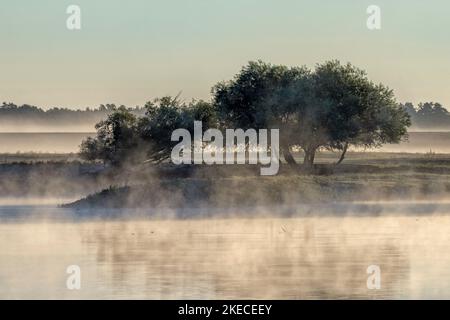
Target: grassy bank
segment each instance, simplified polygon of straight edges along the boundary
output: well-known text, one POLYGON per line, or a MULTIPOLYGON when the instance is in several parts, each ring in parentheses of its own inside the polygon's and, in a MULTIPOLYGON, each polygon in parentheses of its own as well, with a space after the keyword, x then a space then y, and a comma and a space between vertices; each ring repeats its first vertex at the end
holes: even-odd
POLYGON ((336 167, 330 164, 333 155, 325 154, 321 156, 313 172, 305 172, 300 168, 283 165, 278 175, 271 177, 261 177, 257 166, 194 166, 178 167, 164 165, 140 173, 139 178, 129 178, 126 185, 109 187, 66 206, 78 208, 101 207, 113 208, 128 207, 165 207, 214 206, 221 207, 271 205, 333 202, 337 201, 386 200, 426 200, 447 198, 450 194, 450 155, 412 154, 353 153, 346 162, 336 167))
MULTIPOLYGON (((77 208, 102 207, 106 208, 137 207, 172 207, 215 206, 220 207, 295 204, 309 202, 319 203, 340 201, 406 199, 428 200, 448 197, 450 192, 450 154, 377 153, 373 152, 350 152, 344 163, 336 167, 331 165, 338 155, 330 153, 319 153, 314 172, 303 172, 301 168, 282 165, 277 176, 269 177, 261 177, 258 166, 175 166, 165 163, 158 165, 140 165, 117 170, 98 164, 79 161, 76 155, 34 154, 24 154, 4 155, 0 158, 7 160, 0 163, 0 197, 59 197, 69 199, 81 199, 65 206, 77 208)), ((302 155, 298 153, 297 158, 301 159, 302 155)))

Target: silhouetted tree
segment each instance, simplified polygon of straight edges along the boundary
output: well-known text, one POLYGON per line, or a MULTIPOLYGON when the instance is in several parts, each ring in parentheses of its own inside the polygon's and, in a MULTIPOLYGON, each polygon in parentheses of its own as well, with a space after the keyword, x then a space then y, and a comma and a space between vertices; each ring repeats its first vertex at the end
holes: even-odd
POLYGON ((273 65, 259 61, 250 63, 242 68, 241 72, 235 76, 233 80, 219 83, 212 89, 213 97, 213 102, 218 111, 219 117, 223 126, 241 128, 245 130, 250 128, 261 129, 280 128, 280 147, 286 161, 291 164, 296 164, 290 149, 297 136, 298 124, 298 110, 305 107, 307 97, 304 93, 310 76, 310 71, 305 68, 291 68, 273 65))
POLYGON ((147 103, 145 106, 146 112, 145 116, 140 119, 139 124, 139 130, 141 138, 147 143, 147 153, 150 161, 160 162, 170 157, 172 147, 178 142, 171 142, 171 136, 173 131, 181 128, 189 130, 193 135, 194 121, 202 121, 204 130, 217 125, 217 120, 214 109, 211 104, 204 101, 192 101, 189 105, 179 101, 178 98, 173 98, 168 96, 147 103))
POLYGON ((331 61, 317 66, 313 74, 314 99, 312 108, 313 120, 309 131, 316 133, 309 143, 307 148, 303 147, 305 151, 305 162, 309 165, 313 164, 315 151, 321 147, 341 150, 342 154, 338 162, 342 162, 349 146, 354 145, 375 148, 387 143, 398 143, 403 139, 407 139, 407 129, 411 124, 410 117, 403 107, 396 102, 393 91, 381 84, 375 84, 368 79, 366 73, 350 64, 342 65, 337 61, 331 61))
POLYGON ((310 167, 314 162, 316 151, 321 148, 342 150, 341 162, 350 144, 376 147, 384 143, 394 143, 405 137, 410 121, 408 114, 396 102, 392 91, 381 84, 377 85, 368 80, 365 72, 349 64, 343 66, 337 61, 332 61, 316 66, 314 72, 306 68, 290 68, 283 66, 276 66, 259 61, 248 63, 232 81, 220 83, 213 88, 214 103, 219 113, 227 123, 243 128, 280 128, 280 144, 287 163, 296 163, 289 150, 296 145, 302 148, 305 154, 304 165, 310 167))
POLYGON ((406 110, 410 116, 414 127, 417 128, 430 130, 445 130, 450 128, 450 112, 439 103, 431 102, 420 103, 416 108, 412 103, 408 102, 402 105, 406 110))
POLYGON ((96 138, 89 138, 83 141, 80 148, 80 155, 87 160, 101 160, 115 166, 120 166, 126 161, 134 163, 141 163, 145 161, 154 162, 160 162, 170 157, 172 148, 177 142, 171 142, 172 132, 177 129, 184 128, 193 133, 194 120, 202 121, 205 129, 218 125, 214 111, 210 103, 202 101, 194 101, 188 104, 182 103, 178 99, 167 96, 145 104, 146 113, 143 117, 137 117, 124 107, 120 107, 105 119, 96 125, 97 133, 96 138))
POLYGON ((100 122, 96 125, 97 133, 96 138, 89 138, 83 141, 81 145, 80 155, 85 159, 90 160, 99 159, 116 166, 121 165, 125 160, 130 158, 136 150, 140 142, 137 126, 137 117, 124 107, 121 107, 107 117, 107 119, 100 122))

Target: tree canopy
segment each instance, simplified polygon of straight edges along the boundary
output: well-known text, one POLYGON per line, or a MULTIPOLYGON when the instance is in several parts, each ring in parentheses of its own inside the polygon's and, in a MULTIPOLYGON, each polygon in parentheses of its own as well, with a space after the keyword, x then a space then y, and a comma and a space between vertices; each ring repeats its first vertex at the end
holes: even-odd
MULTIPOLYGON (((313 166, 316 151, 321 149, 336 150, 342 152, 338 163, 342 161, 349 146, 377 147, 386 143, 397 143, 407 137, 407 127, 411 125, 409 110, 406 106, 398 104, 392 90, 381 84, 376 84, 369 80, 366 73, 350 64, 343 65, 338 61, 330 61, 316 65, 315 69, 274 65, 258 61, 249 63, 230 81, 220 82, 212 88, 212 103, 203 101, 181 102, 178 98, 166 97, 147 102, 144 108, 145 114, 139 117, 124 107, 118 108, 103 121, 97 124, 97 137, 85 140, 81 147, 81 155, 87 159, 100 159, 113 164, 119 164, 130 158, 149 161, 162 161, 168 158, 175 143, 171 141, 171 133, 177 129, 187 129, 192 133, 194 120, 203 121, 203 130, 210 128, 271 129, 275 128, 280 130, 280 147, 286 161, 291 164, 297 163, 291 152, 295 148, 301 148, 304 152, 304 166, 313 166)), ((422 105, 416 114, 429 113, 430 106, 422 105)), ((444 112, 433 104, 432 109, 436 112, 444 112)))
POLYGON ((100 122, 96 125, 97 133, 96 138, 89 138, 83 141, 80 148, 80 156, 88 160, 100 159, 114 165, 119 165, 126 159, 134 159, 136 149, 140 144, 140 138, 138 134, 138 126, 137 117, 124 107, 121 107, 107 117, 107 119, 100 122))
POLYGON ((414 128, 418 129, 431 130, 448 130, 450 127, 450 112, 439 103, 431 102, 419 103, 417 107, 412 104, 412 103, 408 102, 402 105, 406 110, 410 116, 414 128))
POLYGON ((145 103, 145 115, 137 118, 131 111, 124 108, 120 108, 96 125, 97 133, 96 138, 88 138, 82 142, 80 155, 87 160, 99 159, 118 167, 127 161, 132 163, 153 162, 160 162, 168 158, 175 143, 171 141, 171 133, 177 129, 182 128, 192 131, 194 121, 202 121, 205 128, 217 126, 217 121, 211 104, 203 101, 193 101, 188 104, 181 102, 176 98, 167 96, 145 103))
POLYGON ((213 102, 219 113, 227 123, 246 128, 251 127, 260 128, 279 127, 282 151, 287 162, 292 164, 296 162, 290 153, 291 147, 299 146, 305 153, 304 164, 309 166, 313 164, 316 151, 321 148, 342 150, 344 154, 350 144, 374 147, 384 143, 396 143, 406 136, 410 120, 404 108, 397 104, 392 90, 380 84, 375 84, 368 79, 366 73, 350 64, 342 65, 337 61, 330 61, 316 66, 315 71, 305 68, 278 66, 259 61, 248 63, 232 81, 220 83, 213 88, 213 102))

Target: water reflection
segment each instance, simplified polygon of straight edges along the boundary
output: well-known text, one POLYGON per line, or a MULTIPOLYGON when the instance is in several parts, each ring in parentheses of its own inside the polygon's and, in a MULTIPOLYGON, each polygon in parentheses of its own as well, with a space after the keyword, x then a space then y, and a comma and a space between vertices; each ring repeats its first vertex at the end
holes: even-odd
POLYGON ((335 229, 337 220, 305 218, 301 219, 219 220, 213 221, 143 222, 107 226, 108 232, 101 232, 86 226, 82 231, 82 238, 85 245, 96 249, 98 263, 105 268, 101 282, 110 282, 114 288, 128 288, 137 273, 141 274, 136 283, 144 281, 142 296, 152 298, 181 298, 185 299, 206 298, 248 298, 252 299, 275 298, 300 299, 307 298, 355 298, 396 297, 401 295, 409 274, 409 262, 404 252, 398 246, 398 235, 392 234, 382 240, 374 238, 375 234, 355 231, 350 233, 335 229), (383 282, 391 284, 378 291, 369 291, 366 286, 366 268, 373 263, 386 267, 383 273, 383 282))
POLYGON ((450 216, 427 216, 404 217, 392 216, 368 217, 307 217, 289 218, 162 220, 101 221, 16 223, 0 224, 0 298, 93 298, 206 299, 246 298, 255 299, 370 298, 450 298, 450 246, 449 242, 450 216), (67 265, 78 264, 82 270, 82 290, 69 292, 65 286, 67 265), (368 290, 366 269, 371 264, 380 265, 382 278, 380 290, 368 290))

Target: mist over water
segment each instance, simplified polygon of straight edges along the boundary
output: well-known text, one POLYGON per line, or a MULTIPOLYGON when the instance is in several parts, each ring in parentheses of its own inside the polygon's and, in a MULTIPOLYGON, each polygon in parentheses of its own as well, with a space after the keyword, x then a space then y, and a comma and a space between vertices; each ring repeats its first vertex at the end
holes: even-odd
MULTIPOLYGON (((0 298, 15 299, 117 299, 274 299, 427 298, 450 298, 450 200, 429 195, 414 199, 385 201, 381 199, 374 201, 281 204, 246 207, 233 203, 228 208, 204 207, 129 209, 75 209, 59 208, 60 204, 71 202, 97 190, 98 184, 79 181, 80 167, 69 168, 44 183, 46 170, 55 175, 54 167, 42 167, 40 175, 24 174, 25 184, 32 187, 26 197, 20 197, 20 184, 8 191, 12 196, 6 196, 6 188, 1 190, 0 201, 0 298), (77 264, 81 269, 81 290, 68 291, 66 268, 77 264), (381 290, 367 289, 367 267, 374 264, 381 268, 381 290)), ((76 152, 81 140, 89 133, 54 133, 28 134, 1 133, 0 152, 76 152)), ((409 142, 381 148, 387 152, 450 153, 450 133, 412 133, 409 142)))
MULTIPOLYGON (((350 213, 358 208, 347 204, 349 214, 327 215, 316 214, 314 207, 299 209, 291 218, 279 216, 260 218, 237 218, 151 219, 142 215, 125 219, 99 219, 93 211, 86 220, 75 211, 47 206, 0 206, 0 298, 63 299, 93 298, 170 299, 242 298, 257 299, 375 298, 450 298, 450 211, 436 210, 437 202, 434 207, 430 206, 427 215, 405 214, 409 207, 404 207, 403 216, 390 215, 389 209, 361 217, 350 213), (70 265, 80 265, 82 272, 82 288, 78 292, 66 289, 66 268, 70 265), (382 278, 380 290, 369 290, 366 285, 367 277, 366 269, 370 265, 380 265, 382 278), (15 210, 29 214, 10 219, 15 210)), ((448 202, 444 202, 442 207, 448 209, 448 202)))

